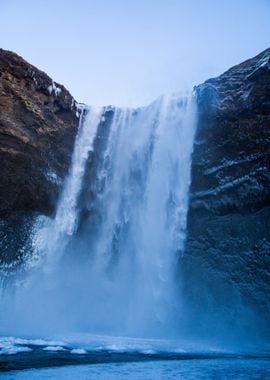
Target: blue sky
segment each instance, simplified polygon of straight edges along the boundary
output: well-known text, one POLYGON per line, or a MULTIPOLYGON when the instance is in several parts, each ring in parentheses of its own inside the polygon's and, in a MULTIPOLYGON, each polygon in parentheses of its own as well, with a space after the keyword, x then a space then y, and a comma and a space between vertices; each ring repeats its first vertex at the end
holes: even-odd
POLYGON ((109 104, 124 105, 141 105, 149 102, 163 93, 189 89, 210 77, 217 76, 229 67, 255 55, 270 46, 270 0, 120 0, 0 0, 0 46, 18 53, 30 62, 46 72, 55 80, 65 85, 77 100, 90 104, 103 105, 109 104))

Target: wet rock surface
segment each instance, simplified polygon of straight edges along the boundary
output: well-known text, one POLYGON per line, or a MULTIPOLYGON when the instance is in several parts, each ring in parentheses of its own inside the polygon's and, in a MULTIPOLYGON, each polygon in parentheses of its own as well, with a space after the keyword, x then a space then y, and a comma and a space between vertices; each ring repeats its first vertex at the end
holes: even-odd
POLYGON ((189 301, 204 315, 214 315, 222 304, 227 310, 227 315, 231 315, 231 324, 235 318, 233 307, 237 303, 244 314, 246 305, 258 311, 265 323, 269 325, 270 295, 270 48, 254 58, 232 68, 219 77, 207 81, 196 88, 199 110, 199 120, 193 155, 191 193, 188 226, 187 251, 183 261, 183 270, 185 278, 186 289, 189 294, 189 301))

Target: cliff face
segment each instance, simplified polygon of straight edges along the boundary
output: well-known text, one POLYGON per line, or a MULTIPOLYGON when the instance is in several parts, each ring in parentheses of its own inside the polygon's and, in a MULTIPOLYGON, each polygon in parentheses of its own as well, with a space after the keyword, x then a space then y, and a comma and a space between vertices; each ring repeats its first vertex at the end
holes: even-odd
POLYGON ((199 111, 199 120, 193 155, 191 193, 188 226, 187 251, 183 261, 184 282, 189 296, 189 301, 202 315, 202 322, 205 313, 205 321, 223 305, 234 320, 234 305, 238 303, 240 309, 244 310, 246 306, 255 307, 264 321, 269 324, 268 314, 270 309, 270 48, 256 57, 230 69, 218 78, 211 79, 196 88, 199 111))
POLYGON ((53 213, 61 185, 62 180, 68 171, 78 124, 80 111, 78 105, 67 90, 63 86, 53 82, 47 75, 30 64, 14 53, 0 49, 0 154, 1 170, 0 193, 0 261, 12 261, 19 253, 24 245, 30 227, 33 213, 39 213, 49 215, 53 213))
POLYGON ((0 150, 1 170, 0 193, 0 215, 15 211, 35 211, 49 215, 53 212, 59 188, 59 183, 67 172, 69 165, 78 124, 78 112, 76 103, 70 94, 63 86, 53 82, 47 75, 25 61, 14 53, 0 49, 0 150))

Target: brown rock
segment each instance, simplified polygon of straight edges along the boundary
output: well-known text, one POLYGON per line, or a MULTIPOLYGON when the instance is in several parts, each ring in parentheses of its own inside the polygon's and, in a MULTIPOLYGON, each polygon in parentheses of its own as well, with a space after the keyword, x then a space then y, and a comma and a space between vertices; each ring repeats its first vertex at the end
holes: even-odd
POLYGON ((25 211, 35 211, 39 213, 53 214, 62 179, 67 174, 78 124, 78 105, 67 90, 62 85, 55 83, 43 72, 39 70, 14 53, 0 49, 0 154, 1 170, 0 193, 0 216, 7 215, 11 213, 25 211))

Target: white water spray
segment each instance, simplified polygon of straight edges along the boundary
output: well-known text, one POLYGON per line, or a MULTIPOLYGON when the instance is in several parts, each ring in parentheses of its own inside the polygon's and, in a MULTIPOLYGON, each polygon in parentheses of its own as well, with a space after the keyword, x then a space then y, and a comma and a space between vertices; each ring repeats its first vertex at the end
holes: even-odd
POLYGON ((102 112, 102 108, 91 108, 90 110, 82 109, 80 117, 78 133, 76 138, 70 171, 65 183, 54 220, 44 227, 39 230, 35 239, 36 249, 41 256, 45 256, 46 263, 44 269, 52 269, 51 265, 61 257, 66 245, 76 229, 78 221, 77 205, 79 192, 81 187, 86 162, 91 151, 93 151, 93 145, 99 123, 100 123, 102 112))
POLYGON ((106 110, 91 110, 85 121, 80 127, 74 150, 71 169, 58 205, 56 216, 48 228, 39 231, 38 249, 45 257, 44 266, 50 269, 49 273, 35 274, 28 287, 20 292, 17 312, 22 316, 22 330, 28 322, 31 330, 29 319, 34 318, 37 331, 48 326, 50 331, 62 329, 131 336, 154 337, 168 334, 176 328, 181 302, 177 289, 175 274, 176 264, 184 249, 190 178, 191 157, 196 121, 196 106, 192 96, 161 97, 150 106, 138 109, 115 109, 104 149, 97 153, 98 162, 89 161, 89 152, 93 150, 97 131, 102 135, 100 124, 106 116, 106 110), (84 176, 88 167, 93 167, 92 177, 85 181, 84 176))

